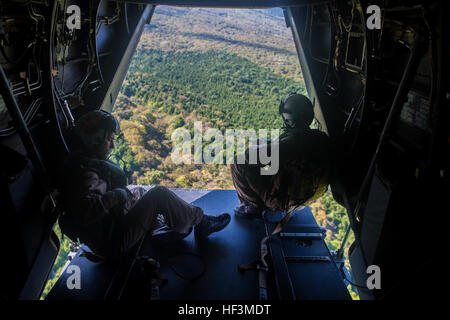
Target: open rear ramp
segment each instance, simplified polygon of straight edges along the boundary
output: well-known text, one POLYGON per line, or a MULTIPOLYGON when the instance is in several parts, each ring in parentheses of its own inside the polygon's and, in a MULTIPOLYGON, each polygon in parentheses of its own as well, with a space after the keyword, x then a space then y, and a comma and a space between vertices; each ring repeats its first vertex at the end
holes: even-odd
MULTIPOLYGON (((228 211, 232 216, 232 220, 225 230, 213 234, 206 240, 200 243, 196 242, 192 233, 180 242, 163 243, 157 238, 145 241, 140 249, 140 255, 147 255, 159 261, 161 267, 160 272, 168 276, 168 283, 159 289, 159 299, 164 300, 259 300, 259 285, 257 270, 238 271, 238 265, 255 261, 260 257, 260 244, 262 239, 275 228, 282 215, 281 213, 269 213, 265 220, 259 219, 251 220, 236 218, 232 211, 239 203, 235 190, 203 190, 171 189, 185 200, 204 209, 206 214, 217 215, 228 211)), ((342 277, 321 236, 321 230, 308 207, 300 211, 296 211, 284 229, 282 234, 269 241, 271 257, 268 279, 268 298, 276 300, 305 299, 351 299, 342 277)), ((93 262, 81 253, 85 248, 80 250, 70 264, 79 266, 81 271, 81 289, 67 289, 67 279, 72 275, 65 270, 47 297, 51 300, 58 299, 88 300, 95 299, 151 299, 151 285, 142 278, 140 271, 141 263, 132 256, 124 258, 120 263, 93 262)))

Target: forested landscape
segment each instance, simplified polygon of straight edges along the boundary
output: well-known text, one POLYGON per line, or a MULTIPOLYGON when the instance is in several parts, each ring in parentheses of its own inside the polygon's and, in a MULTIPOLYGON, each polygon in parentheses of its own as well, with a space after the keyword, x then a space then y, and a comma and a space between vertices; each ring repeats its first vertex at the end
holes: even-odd
MULTIPOLYGON (((175 165, 170 156, 172 145, 171 135, 175 129, 184 127, 192 133, 194 121, 201 121, 204 128, 216 128, 223 132, 227 129, 238 128, 269 129, 282 127, 282 121, 278 113, 278 106, 281 99, 294 92, 307 94, 289 28, 286 28, 281 9, 260 10, 193 9, 164 7, 157 7, 151 24, 146 27, 113 110, 120 123, 124 137, 116 141, 112 159, 130 171, 133 184, 150 185, 160 184, 169 187, 216 189, 234 189, 229 168, 225 165, 209 165, 205 164, 175 165)), ((326 242, 332 252, 339 248, 349 222, 344 208, 335 202, 329 191, 324 196, 310 206, 319 225, 327 228, 326 242)), ((53 278, 47 285, 44 295, 48 292, 65 262, 69 250, 67 242, 63 241, 62 250, 53 270, 53 278)), ((357 298, 356 290, 351 289, 352 298, 357 298)), ((351 234, 348 245, 354 240, 351 234)))

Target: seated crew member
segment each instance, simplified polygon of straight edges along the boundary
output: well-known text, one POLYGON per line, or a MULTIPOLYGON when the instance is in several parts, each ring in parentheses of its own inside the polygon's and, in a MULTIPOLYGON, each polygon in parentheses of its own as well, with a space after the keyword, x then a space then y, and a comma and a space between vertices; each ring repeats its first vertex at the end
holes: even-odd
POLYGON ((66 212, 60 219, 60 225, 63 232, 73 240, 78 239, 84 243, 95 253, 104 257, 121 255, 134 245, 145 235, 157 226, 157 216, 162 215, 166 224, 174 231, 185 237, 195 228, 195 238, 199 240, 208 237, 211 233, 219 231, 226 227, 230 221, 231 216, 227 213, 216 216, 205 215, 201 208, 190 205, 165 187, 156 186, 146 192, 142 187, 127 187, 127 181, 124 171, 116 164, 108 159, 111 151, 114 147, 114 138, 119 129, 118 123, 114 116, 104 111, 96 110, 83 115, 76 124, 75 131, 82 143, 80 149, 70 153, 65 162, 65 173, 62 193, 66 212))
POLYGON ((330 148, 328 135, 318 130, 309 128, 314 118, 314 111, 312 103, 305 95, 293 94, 280 103, 279 112, 284 122, 284 129, 278 140, 266 145, 259 145, 258 148, 268 148, 269 153, 274 143, 278 143, 279 157, 279 171, 273 175, 261 175, 262 166, 259 162, 255 164, 248 163, 248 148, 246 152, 246 162, 242 164, 234 163, 230 166, 234 185, 241 205, 235 208, 235 216, 249 218, 259 218, 264 210, 287 211, 292 208, 306 205, 319 197, 327 190, 330 167, 330 148))

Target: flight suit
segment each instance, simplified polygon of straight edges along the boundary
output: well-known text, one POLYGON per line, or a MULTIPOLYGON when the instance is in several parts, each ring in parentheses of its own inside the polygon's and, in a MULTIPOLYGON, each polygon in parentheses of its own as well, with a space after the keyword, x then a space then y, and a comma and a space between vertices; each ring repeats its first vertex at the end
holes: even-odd
POLYGON ((300 130, 286 129, 277 141, 267 145, 258 146, 258 148, 266 148, 273 149, 274 144, 278 143, 279 153, 279 171, 273 175, 260 175, 261 163, 253 164, 248 164, 248 149, 246 153, 246 163, 242 164, 234 163, 230 167, 234 185, 241 204, 246 205, 251 205, 258 208, 285 211, 295 206, 306 205, 321 196, 327 189, 330 170, 330 161, 331 157, 329 139, 325 133, 314 129, 304 129, 300 130))
POLYGON ((73 240, 78 239, 96 253, 102 256, 116 256, 121 254, 138 242, 147 232, 151 232, 158 224, 158 214, 163 215, 165 223, 174 231, 184 235, 190 234, 193 226, 199 224, 203 216, 203 210, 187 203, 165 187, 156 186, 147 191, 143 187, 133 186, 127 187, 125 174, 121 168, 109 160, 100 160, 88 158, 79 153, 72 153, 66 161, 63 194, 65 213, 60 219, 60 225, 63 232, 73 240))

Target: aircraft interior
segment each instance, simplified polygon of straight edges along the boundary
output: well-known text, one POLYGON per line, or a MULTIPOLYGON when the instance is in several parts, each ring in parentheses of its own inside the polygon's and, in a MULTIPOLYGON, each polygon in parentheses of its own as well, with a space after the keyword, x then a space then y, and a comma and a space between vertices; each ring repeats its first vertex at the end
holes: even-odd
MULTIPOLYGON (((63 273, 45 299, 52 300, 349 300, 348 278, 357 284, 360 300, 373 300, 434 297, 450 282, 443 256, 449 244, 448 207, 450 148, 449 25, 447 1, 361 0, 117 0, 0 0, 0 131, 2 208, 1 241, 3 245, 2 274, 11 275, 3 279, 2 300, 36 300, 40 298, 60 248, 60 240, 52 228, 65 211, 58 197, 63 159, 71 149, 71 130, 76 120, 89 111, 97 109, 112 111, 145 25, 150 23, 155 9, 159 5, 213 8, 282 8, 286 26, 291 32, 308 93, 321 128, 332 140, 335 153, 331 189, 334 199, 346 209, 355 240, 348 249, 352 276, 343 268, 342 251, 332 252, 325 246, 324 233, 308 207, 295 211, 280 233, 262 244, 261 240, 272 233, 286 213, 270 212, 261 219, 243 221, 233 217, 229 226, 206 243, 196 243, 193 234, 174 244, 170 230, 162 228, 138 244, 118 261, 103 261, 82 244, 67 266, 78 266, 82 273, 81 289, 73 290, 67 287, 68 272, 63 273), (376 265, 381 271, 381 289, 367 289, 368 267, 376 265), (71 4, 81 8, 80 29, 67 28, 68 8, 71 4), (161 266, 156 270, 146 257, 154 258, 161 266), (375 11, 366 10, 374 5, 380 9, 379 21, 375 11)), ((231 212, 239 203, 235 190, 188 189, 173 188, 178 196, 212 214, 231 212)))

